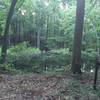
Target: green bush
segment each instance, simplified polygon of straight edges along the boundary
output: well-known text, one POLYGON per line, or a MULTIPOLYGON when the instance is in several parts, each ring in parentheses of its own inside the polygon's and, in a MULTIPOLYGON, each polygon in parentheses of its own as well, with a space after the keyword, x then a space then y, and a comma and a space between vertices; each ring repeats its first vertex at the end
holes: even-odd
POLYGON ((18 74, 16 73, 20 74, 23 73, 19 70, 17 70, 13 67, 12 66, 11 64, 0 64, 0 73, 3 74, 10 74, 8 73, 13 74, 18 74))
POLYGON ((14 67, 16 67, 18 69, 27 69, 27 70, 32 68, 34 65, 34 67, 39 66, 35 64, 37 63, 32 62, 33 57, 35 61, 40 53, 40 50, 35 48, 27 47, 27 44, 24 43, 24 44, 17 45, 10 48, 9 48, 7 57, 8 59, 7 58, 8 63, 10 63, 14 65, 14 67))
POLYGON ((89 49, 87 50, 82 52, 82 61, 84 69, 87 70, 93 69, 95 66, 96 54, 97 54, 96 51, 93 50, 93 49, 89 49))
MULTIPOLYGON (((71 51, 70 53, 69 49, 54 49, 56 50, 52 50, 48 52, 42 53, 41 54, 41 63, 43 63, 46 64, 47 68, 59 68, 70 65, 71 61, 71 51)), ((44 64, 40 64, 42 65, 44 64)))
MULTIPOLYGON (((47 52, 43 51, 40 51, 40 50, 36 48, 28 47, 28 43, 24 42, 24 43, 19 44, 8 49, 8 53, 7 58, 8 66, 9 64, 11 65, 10 70, 13 66, 16 69, 24 71, 38 71, 38 72, 46 70, 69 70, 71 67, 71 60, 72 62, 71 58, 72 52, 67 48, 61 49, 57 49, 51 50, 47 52)), ((89 69, 94 68, 95 65, 96 53, 93 49, 87 49, 89 50, 82 51, 82 68, 86 70, 91 70, 89 69)), ((6 67, 9 68, 9 67, 10 66, 6 67)))
POLYGON ((32 71, 37 70, 41 71, 47 69, 45 68, 49 69, 62 68, 66 66, 66 67, 70 65, 71 61, 71 51, 70 53, 69 49, 58 49, 52 50, 47 52, 41 51, 40 50, 35 48, 27 47, 25 43, 23 44, 25 45, 22 44, 9 48, 8 53, 7 61, 13 65, 14 65, 15 68, 19 69, 24 70, 24 69, 28 71, 28 70, 32 71))

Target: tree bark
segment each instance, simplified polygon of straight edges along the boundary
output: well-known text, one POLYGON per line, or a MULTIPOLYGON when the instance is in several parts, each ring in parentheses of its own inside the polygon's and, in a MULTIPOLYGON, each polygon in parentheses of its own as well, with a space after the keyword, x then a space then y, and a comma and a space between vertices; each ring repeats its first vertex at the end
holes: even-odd
POLYGON ((1 53, 1 62, 2 64, 6 62, 7 52, 8 42, 9 38, 8 34, 9 36, 9 28, 11 21, 14 11, 15 6, 17 2, 17 0, 12 0, 10 8, 7 16, 5 28, 4 33, 4 34, 3 38, 4 36, 3 41, 1 53))
POLYGON ((37 32, 37 48, 41 49, 40 48, 40 33, 41 35, 40 31, 41 33, 40 29, 41 31, 40 27, 37 32))
POLYGON ((81 71, 81 53, 82 39, 83 30, 84 20, 85 5, 85 0, 77 0, 77 4, 76 17, 76 22, 74 36, 73 52, 72 61, 72 72, 75 73, 79 73, 80 75, 81 71))

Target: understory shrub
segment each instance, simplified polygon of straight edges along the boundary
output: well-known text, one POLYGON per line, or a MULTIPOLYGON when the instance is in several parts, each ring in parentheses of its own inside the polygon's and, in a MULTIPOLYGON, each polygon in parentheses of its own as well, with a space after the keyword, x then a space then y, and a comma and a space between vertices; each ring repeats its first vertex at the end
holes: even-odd
POLYGON ((0 64, 0 73, 3 74, 18 74, 16 73, 21 74, 22 73, 21 70, 17 70, 13 67, 12 66, 11 64, 0 64))
MULTIPOLYGON (((69 70, 71 68, 71 64, 72 60, 71 61, 72 50, 71 52, 68 48, 58 49, 54 49, 47 52, 43 51, 40 51, 39 49, 31 47, 29 47, 28 43, 24 42, 24 43, 19 44, 15 46, 10 47, 7 52, 8 52, 7 57, 7 61, 8 65, 10 64, 11 68, 10 66, 10 69, 12 68, 16 68, 14 69, 25 71, 23 70, 28 71, 32 71, 32 72, 34 71, 39 72, 45 70, 69 70)), ((89 50, 82 51, 82 69, 87 70, 93 69, 95 66, 96 52, 92 49, 87 49, 89 50)), ((6 68, 9 68, 9 65, 8 67, 6 68)))
POLYGON ((12 46, 12 47, 8 49, 8 53, 7 58, 8 63, 9 63, 17 69, 25 70, 29 71, 33 71, 37 70, 40 71, 49 69, 64 68, 65 68, 66 65, 66 68, 70 68, 69 67, 71 63, 71 51, 70 53, 69 49, 59 49, 51 50, 47 52, 43 51, 38 50, 40 49, 29 47, 27 47, 27 43, 23 43, 15 46, 12 46))
POLYGON ((71 51, 70 53, 69 49, 54 49, 56 50, 52 50, 47 52, 42 53, 44 52, 41 53, 41 58, 40 61, 42 66, 44 63, 45 67, 54 69, 55 68, 61 68, 65 66, 66 66, 67 69, 69 65, 70 67, 71 61, 71 51))
POLYGON ((83 65, 82 66, 84 70, 89 70, 94 68, 95 66, 95 64, 97 52, 92 49, 87 49, 89 50, 82 51, 82 61, 83 65))
POLYGON ((11 47, 8 51, 8 58, 7 56, 8 60, 7 58, 8 63, 9 63, 13 64, 15 68, 20 69, 24 70, 23 69, 31 70, 33 66, 35 66, 33 67, 39 66, 38 63, 37 58, 40 53, 40 50, 35 48, 29 47, 28 48, 26 43, 25 43, 11 47), (36 59, 37 63, 33 62, 32 61, 33 57, 35 61, 36 59))

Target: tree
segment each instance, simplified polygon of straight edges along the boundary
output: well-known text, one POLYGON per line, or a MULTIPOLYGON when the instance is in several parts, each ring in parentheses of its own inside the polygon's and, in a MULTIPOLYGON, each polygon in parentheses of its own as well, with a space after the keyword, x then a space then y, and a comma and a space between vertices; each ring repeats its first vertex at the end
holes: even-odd
POLYGON ((4 32, 3 41, 1 53, 1 63, 5 63, 6 61, 7 51, 8 43, 9 35, 8 37, 9 33, 9 28, 11 21, 14 11, 15 6, 18 0, 12 0, 10 8, 7 16, 5 28, 4 32))
POLYGON ((85 0, 77 0, 77 4, 76 19, 76 23, 75 27, 74 40, 73 50, 72 65, 72 69, 73 73, 81 73, 81 52, 82 38, 83 31, 84 17, 84 12, 85 4, 85 0))

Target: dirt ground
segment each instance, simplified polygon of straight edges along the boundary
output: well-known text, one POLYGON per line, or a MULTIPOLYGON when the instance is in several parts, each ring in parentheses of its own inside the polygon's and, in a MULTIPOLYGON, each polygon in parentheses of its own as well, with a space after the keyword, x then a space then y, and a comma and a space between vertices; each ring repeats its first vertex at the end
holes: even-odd
POLYGON ((74 76, 72 74, 66 73, 68 74, 60 75, 46 75, 36 74, 18 75, 0 75, 0 100, 100 100, 99 96, 98 96, 92 91, 93 79, 93 74, 85 74, 80 77, 74 76))

